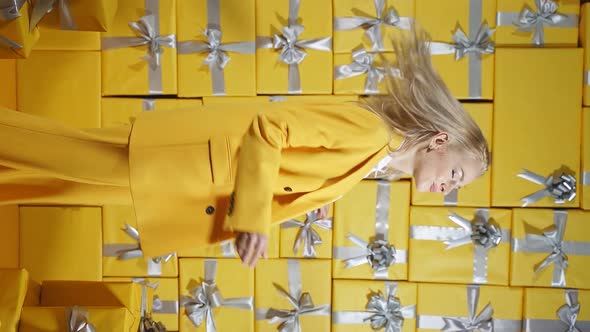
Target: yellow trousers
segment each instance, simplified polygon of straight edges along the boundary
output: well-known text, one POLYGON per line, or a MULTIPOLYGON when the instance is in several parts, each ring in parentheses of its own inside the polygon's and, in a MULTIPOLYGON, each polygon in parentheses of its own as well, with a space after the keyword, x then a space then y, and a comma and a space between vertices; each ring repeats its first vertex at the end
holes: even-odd
POLYGON ((0 107, 0 205, 13 204, 53 204, 78 205, 132 204, 129 183, 128 144, 132 126, 125 126, 114 128, 76 129, 68 127, 58 122, 0 107))

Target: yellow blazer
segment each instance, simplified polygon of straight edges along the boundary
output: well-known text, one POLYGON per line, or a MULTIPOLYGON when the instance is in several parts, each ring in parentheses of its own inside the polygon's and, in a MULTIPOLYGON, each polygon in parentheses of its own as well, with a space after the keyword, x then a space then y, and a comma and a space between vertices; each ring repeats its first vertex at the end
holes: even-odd
POLYGON ((188 110, 140 113, 133 125, 129 144, 130 184, 143 249, 146 256, 155 256, 182 249, 211 244, 232 237, 234 230, 267 234, 271 225, 300 215, 334 201, 351 189, 388 153, 387 146, 388 141, 394 148, 402 142, 399 136, 391 136, 384 123, 374 114, 353 103, 293 103, 262 103, 249 106, 234 104, 209 105, 197 110, 188 110))

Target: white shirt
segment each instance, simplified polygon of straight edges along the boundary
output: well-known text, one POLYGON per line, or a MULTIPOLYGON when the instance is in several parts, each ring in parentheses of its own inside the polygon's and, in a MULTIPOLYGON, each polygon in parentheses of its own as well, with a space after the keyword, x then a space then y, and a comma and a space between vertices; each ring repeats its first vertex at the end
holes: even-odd
POLYGON ((390 155, 387 155, 375 166, 372 169, 365 177, 366 178, 378 178, 384 175, 385 169, 387 165, 391 162, 392 158, 390 155))

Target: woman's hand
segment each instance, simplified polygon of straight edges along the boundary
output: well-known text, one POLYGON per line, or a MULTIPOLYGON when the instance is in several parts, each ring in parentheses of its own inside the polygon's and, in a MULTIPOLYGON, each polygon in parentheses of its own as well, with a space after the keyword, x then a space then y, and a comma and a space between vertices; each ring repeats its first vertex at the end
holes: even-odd
POLYGON ((252 269, 256 264, 258 260, 261 256, 266 259, 267 257, 267 246, 268 240, 267 236, 261 234, 238 232, 235 242, 238 253, 241 259, 243 264, 248 264, 252 269))
POLYGON ((328 217, 331 204, 328 204, 320 208, 316 209, 316 212, 319 219, 323 219, 328 217))

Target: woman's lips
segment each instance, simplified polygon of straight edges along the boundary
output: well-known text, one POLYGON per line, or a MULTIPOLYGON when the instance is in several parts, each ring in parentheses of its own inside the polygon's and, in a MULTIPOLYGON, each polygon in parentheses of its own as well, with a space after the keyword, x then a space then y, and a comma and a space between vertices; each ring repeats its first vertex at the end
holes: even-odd
POLYGON ((434 181, 430 187, 430 192, 436 192, 436 187, 434 181))

